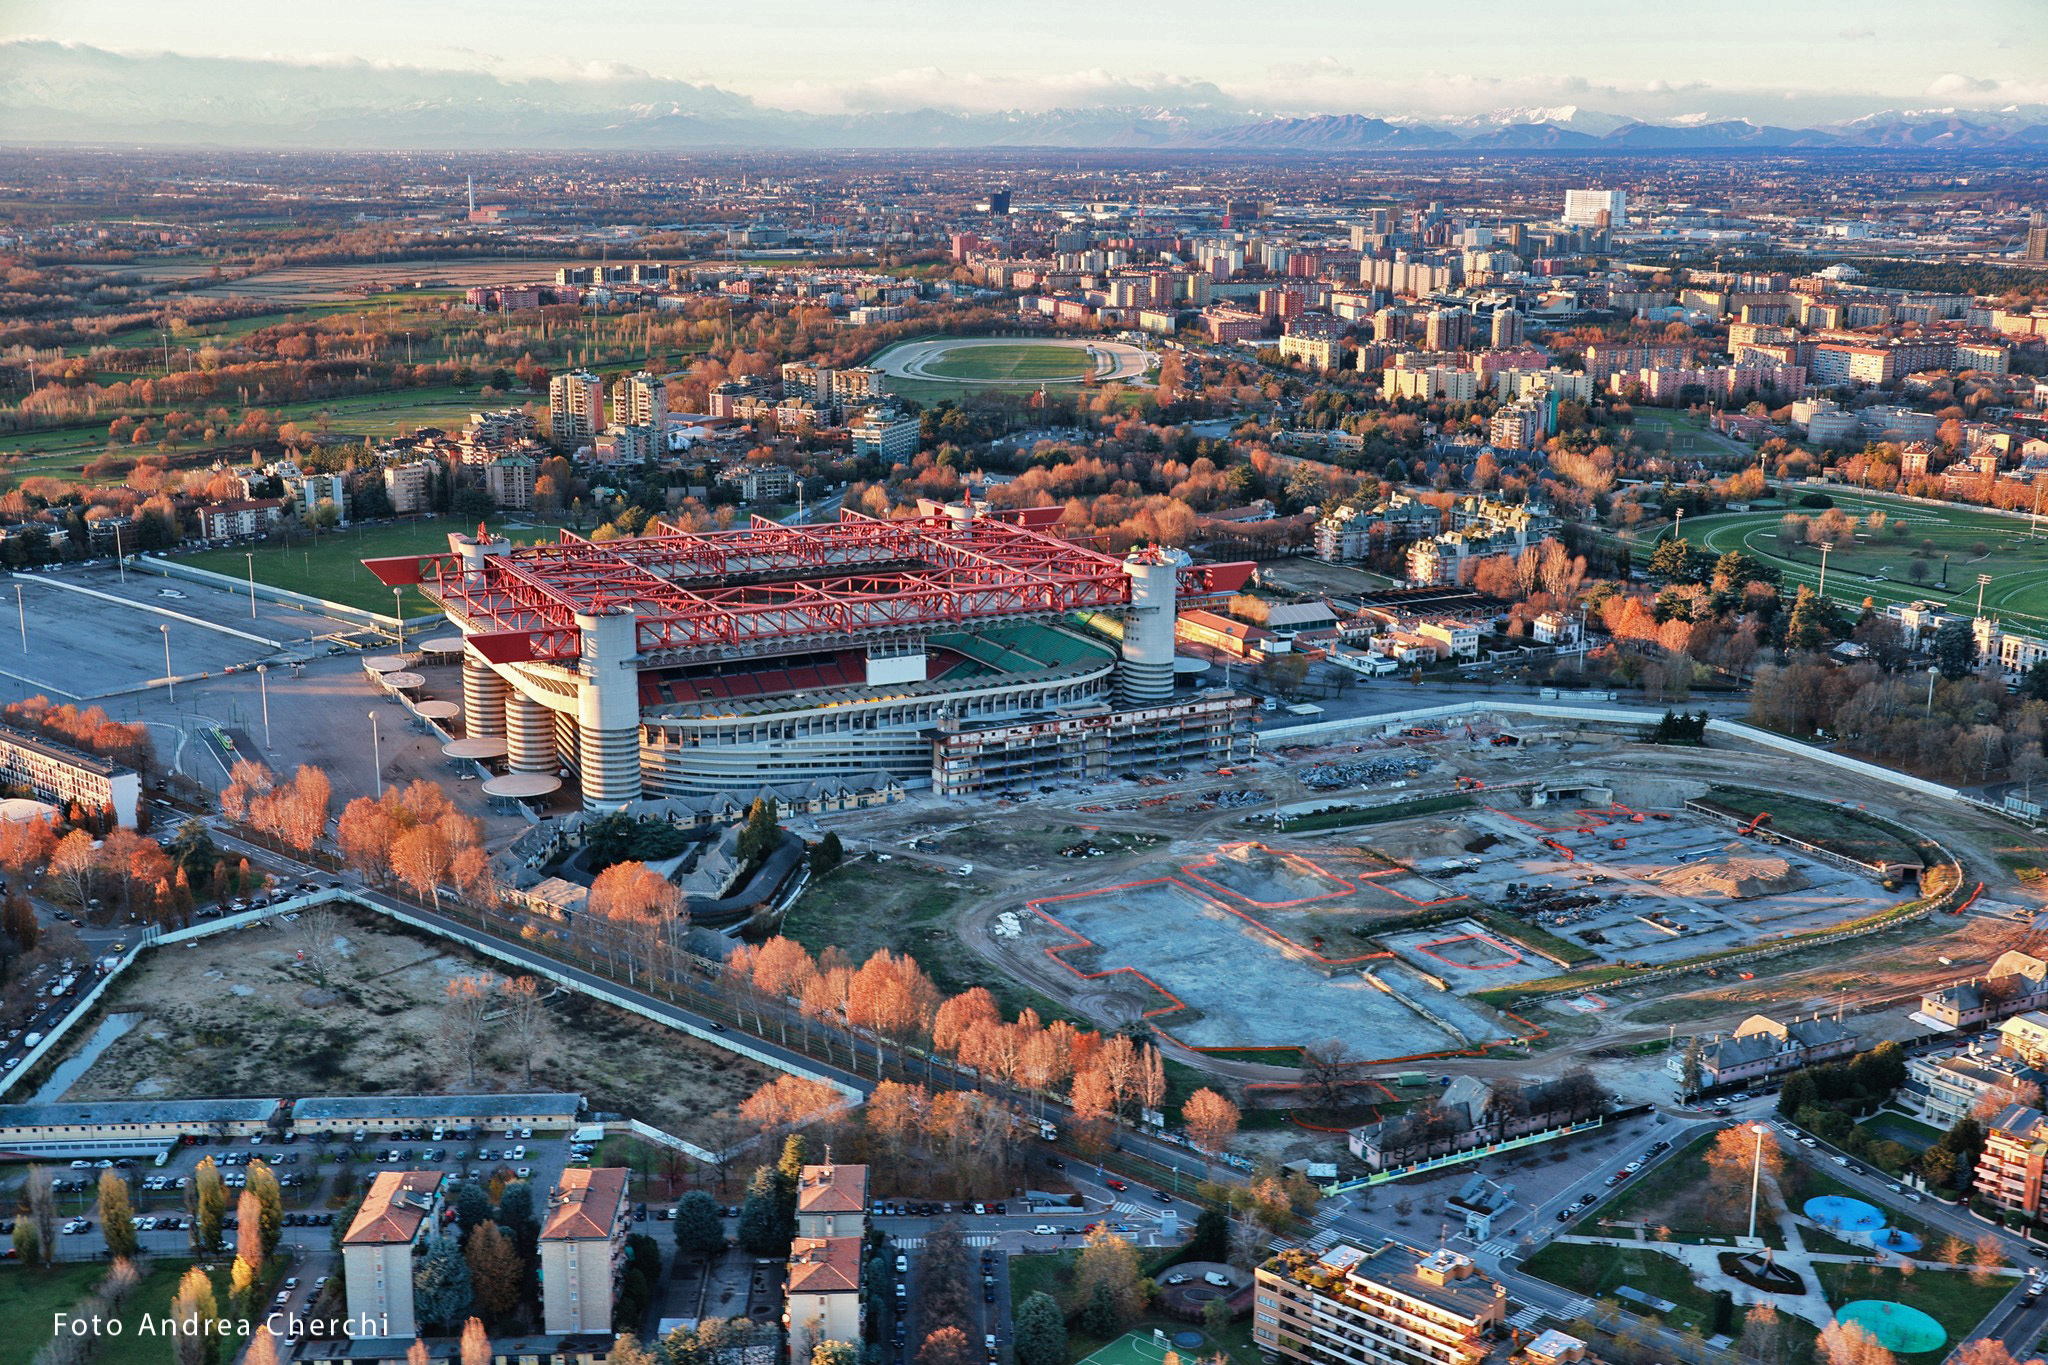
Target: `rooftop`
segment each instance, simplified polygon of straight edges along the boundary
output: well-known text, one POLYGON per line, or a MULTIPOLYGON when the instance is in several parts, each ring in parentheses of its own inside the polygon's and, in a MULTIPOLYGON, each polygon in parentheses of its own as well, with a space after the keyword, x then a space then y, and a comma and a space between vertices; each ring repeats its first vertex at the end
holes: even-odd
POLYGON ((108 759, 53 739, 11 726, 0 725, 0 742, 49 757, 106 776, 112 776, 129 770, 108 759))
MULTIPOLYGON (((501 543, 486 544, 481 573, 465 574, 460 555, 372 559, 365 563, 386 586, 420 584, 471 632, 470 643, 494 663, 565 661, 579 657, 578 614, 633 613, 639 653, 677 656, 794 638, 855 638, 890 631, 922 632, 946 624, 1126 606, 1132 589, 1121 560, 1029 525, 1046 520, 1023 512, 958 519, 943 513, 887 522, 844 511, 836 524, 785 526, 760 518, 744 529, 693 533, 659 522, 649 534, 596 543, 565 531, 557 544, 512 548, 501 543)), ((1181 567, 1182 592, 1200 596, 1235 590, 1250 578, 1252 565, 1234 564, 1181 567)))
POLYGON ((216 1122, 267 1122, 282 1101, 277 1098, 232 1099, 103 1101, 64 1103, 0 1105, 0 1129, 34 1127, 114 1125, 177 1125, 199 1129, 216 1122))
POLYGON ((378 1173, 343 1240, 344 1245, 392 1245, 412 1242, 430 1212, 443 1176, 439 1171, 387 1171, 378 1173))
POLYGON ((867 1205, 868 1167, 864 1165, 806 1165, 801 1171, 798 1195, 798 1213, 865 1212, 867 1205))
POLYGON ((488 1119, 501 1116, 556 1115, 572 1118, 582 1110, 585 1097, 572 1093, 507 1093, 459 1095, 326 1097, 301 1100, 293 1107, 296 1124, 345 1123, 394 1117, 426 1119, 488 1119))
POLYGON ((788 1293, 839 1293, 858 1292, 860 1283, 860 1257, 861 1239, 856 1237, 800 1238, 793 1240, 789 1261, 788 1293))
POLYGON ((563 1172, 560 1182, 550 1196, 547 1216, 539 1236, 543 1240, 575 1240, 608 1239, 617 1223, 620 1209, 625 1197, 628 1172, 625 1168, 570 1168, 563 1172))

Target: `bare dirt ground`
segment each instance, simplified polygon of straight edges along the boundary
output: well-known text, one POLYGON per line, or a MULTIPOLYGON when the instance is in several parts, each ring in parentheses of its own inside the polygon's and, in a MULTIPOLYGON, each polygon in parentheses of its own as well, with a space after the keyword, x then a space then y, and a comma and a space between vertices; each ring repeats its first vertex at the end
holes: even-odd
POLYGON ((298 961, 292 932, 263 926, 154 951, 123 978, 113 993, 109 1009, 145 1016, 101 1055, 63 1097, 67 1100, 216 1096, 498 1092, 530 1089, 583 1093, 595 1109, 625 1113, 683 1137, 712 1137, 708 1115, 737 1103, 776 1074, 765 1067, 605 1005, 564 993, 553 997, 550 1035, 535 1052, 531 1083, 508 1043, 487 1040, 472 1085, 466 1062, 451 1043, 443 991, 455 977, 488 973, 492 967, 446 943, 362 914, 343 918, 346 955, 324 989, 298 961))

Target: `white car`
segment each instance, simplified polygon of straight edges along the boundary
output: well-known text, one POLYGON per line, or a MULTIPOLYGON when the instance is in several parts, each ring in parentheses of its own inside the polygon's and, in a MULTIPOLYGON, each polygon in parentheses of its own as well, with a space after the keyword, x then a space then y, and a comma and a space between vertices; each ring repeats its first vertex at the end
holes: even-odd
POLYGON ((1050 1236, 1058 1235, 1057 1228, 1052 1225, 1044 1224, 1038 1224, 1032 1229, 1033 1235, 1050 1236))

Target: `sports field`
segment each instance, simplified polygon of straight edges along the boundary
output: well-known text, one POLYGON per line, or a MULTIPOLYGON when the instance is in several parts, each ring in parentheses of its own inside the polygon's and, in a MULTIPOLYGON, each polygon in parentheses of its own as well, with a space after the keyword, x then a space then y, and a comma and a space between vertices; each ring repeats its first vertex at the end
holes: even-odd
MULTIPOLYGON (((253 548, 253 574, 259 583, 369 610, 389 613, 393 596, 359 561, 366 558, 447 552, 450 530, 473 531, 473 525, 448 518, 418 518, 407 521, 345 528, 315 536, 295 534, 288 545, 272 544, 253 548)), ((250 549, 225 548, 178 556, 181 562, 241 580, 251 571, 250 549)), ((520 543, 556 540, 558 528, 494 518, 488 526, 520 543)), ((404 606, 408 615, 435 610, 416 590, 408 589, 404 606)))
MULTIPOLYGON (((2028 518, 1962 507, 1927 505, 1830 489, 1838 510, 1857 520, 1853 540, 1837 542, 1827 557, 1827 596, 1854 606, 1868 596, 1880 604, 1926 599, 1954 603, 1960 610, 1975 610, 1979 574, 1991 577, 1983 596, 1984 611, 2019 626, 2048 627, 2048 521, 2035 533, 2028 518), (1884 525, 1873 531, 1871 515, 1881 512, 1884 525)), ((1825 510, 1792 506, 1687 519, 1682 535, 1714 556, 1736 548, 1782 571, 1788 587, 1819 585, 1821 553, 1816 545, 1787 550, 1776 532, 1788 511, 1815 518, 1825 510)))
POLYGON ((1087 351, 1067 346, 1050 346, 1025 342, 1012 345, 982 345, 952 349, 925 364, 924 371, 931 376, 1001 383, 1074 382, 1094 373, 1095 365, 1087 351))

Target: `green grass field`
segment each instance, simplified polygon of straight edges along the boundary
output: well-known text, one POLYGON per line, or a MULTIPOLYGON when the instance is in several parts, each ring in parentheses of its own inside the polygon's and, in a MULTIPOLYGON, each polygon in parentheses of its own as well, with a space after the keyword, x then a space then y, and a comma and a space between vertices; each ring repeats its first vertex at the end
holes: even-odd
POLYGON ((925 368, 931 375, 978 381, 1026 384, 1042 382, 1070 382, 1086 378, 1093 370, 1093 363, 1085 351, 1077 347, 1026 343, 977 345, 958 347, 930 362, 925 368))
MULTIPOLYGON (((331 431, 378 439, 425 426, 460 427, 484 402, 477 387, 437 386, 354 395, 268 407, 284 421, 315 427, 324 418, 331 431)), ((20 457, 10 470, 18 476, 37 474, 76 476, 89 461, 107 451, 107 421, 96 422, 33 432, 0 434, 0 460, 20 457)), ((513 394, 491 404, 515 406, 529 395, 513 394)), ((160 454, 154 444, 127 450, 133 455, 160 454)))
MULTIPOLYGON (((12 1265, 0 1273, 0 1365, 23 1365, 50 1341, 54 1313, 77 1305, 108 1272, 104 1262, 64 1264, 46 1271, 12 1265)), ((162 1319, 189 1261, 149 1259, 139 1263, 142 1279, 119 1310, 122 1333, 101 1335, 93 1348, 93 1365, 170 1365, 175 1353, 171 1342, 161 1333, 144 1334, 139 1329, 143 1316, 162 1319)), ((217 1301, 225 1312, 228 1299, 228 1276, 225 1263, 213 1276, 217 1301)), ((238 1336, 227 1346, 223 1356, 231 1357, 241 1344, 238 1336)), ((281 1273, 282 1261, 273 1262, 271 1277, 281 1273)))
MULTIPOLYGON (((288 545, 274 544, 254 550, 254 572, 257 582, 369 610, 388 613, 392 607, 392 594, 360 563, 361 559, 447 552, 447 533, 474 528, 449 518, 422 518, 402 523, 346 528, 314 538, 295 535, 288 545)), ((246 550, 229 548, 179 556, 181 562, 243 580, 251 567, 246 550)), ((494 519, 488 525, 519 543, 556 540, 556 527, 494 519)), ((407 589, 405 611, 410 615, 435 610, 417 590, 407 589)))
MULTIPOLYGON (((1855 607, 1868 596, 1880 605, 1923 599, 1953 602, 1959 610, 1975 610, 1978 574, 1992 577, 1982 596, 1986 613, 2009 619, 2017 626, 2048 627, 2048 530, 2030 537, 2028 519, 1962 507, 1922 505, 1843 489, 1829 489, 1837 508, 1858 521, 1855 541, 1837 544, 1827 557, 1827 596, 1855 607), (1882 511, 1888 524, 1874 535, 1867 532, 1867 516, 1882 511), (1917 583, 1912 576, 1915 563, 1925 566, 1926 579, 1917 583), (1938 588, 1946 555, 1946 589, 1938 588), (1902 537, 1891 529, 1901 523, 1908 529, 1902 537)), ((1682 530, 1687 541, 1715 555, 1737 548, 1781 571, 1789 588, 1819 585, 1821 556, 1817 547, 1803 546, 1788 553, 1775 532, 1787 511, 1813 517, 1825 510, 1794 507, 1688 518, 1682 530)))

